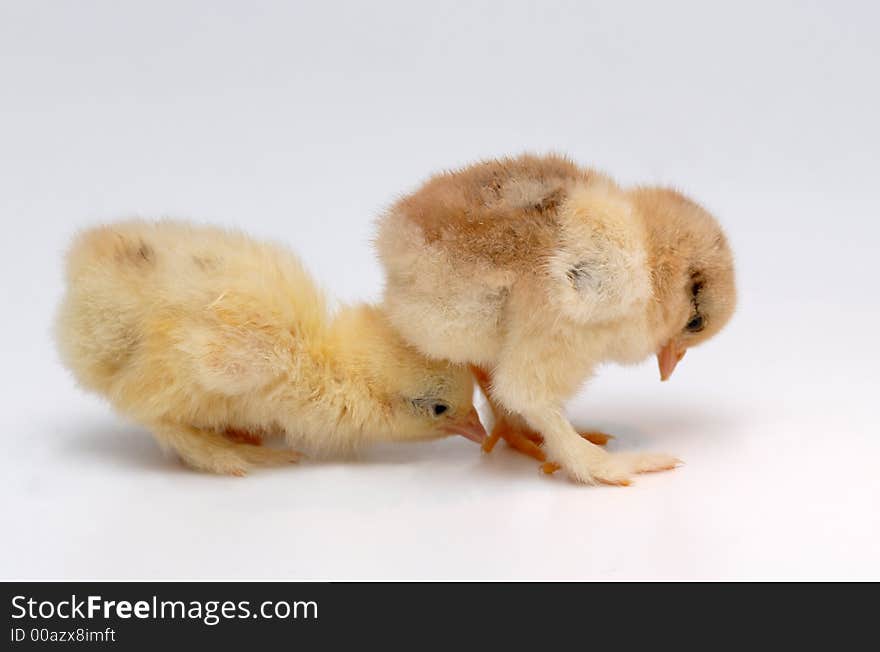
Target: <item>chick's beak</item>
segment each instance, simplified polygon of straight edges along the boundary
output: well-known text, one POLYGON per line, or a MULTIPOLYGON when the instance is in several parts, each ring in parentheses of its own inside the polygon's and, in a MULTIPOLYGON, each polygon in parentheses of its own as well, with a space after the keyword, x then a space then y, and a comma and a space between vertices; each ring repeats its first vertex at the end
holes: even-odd
POLYGON ((452 422, 442 429, 447 433, 461 435, 477 443, 482 443, 487 434, 481 422, 478 414, 475 408, 471 408, 471 410, 463 417, 452 422))
POLYGON ((669 340, 660 350, 657 354, 658 365, 660 373, 661 381, 666 381, 672 374, 678 363, 684 356, 687 349, 681 346, 674 340, 669 340))

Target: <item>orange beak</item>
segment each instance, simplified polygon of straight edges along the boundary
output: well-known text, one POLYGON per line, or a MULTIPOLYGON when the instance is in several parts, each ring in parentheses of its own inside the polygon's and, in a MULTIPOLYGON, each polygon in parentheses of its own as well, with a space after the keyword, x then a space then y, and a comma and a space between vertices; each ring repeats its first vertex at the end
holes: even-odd
POLYGON ((684 356, 686 352, 687 348, 681 348, 673 339, 666 343, 657 354, 658 363, 661 379, 661 381, 666 381, 672 374, 678 363, 684 356))
POLYGON ((465 437, 477 443, 482 443, 487 433, 481 422, 478 414, 475 408, 471 408, 470 412, 463 418, 453 422, 442 429, 450 434, 457 434, 465 437))

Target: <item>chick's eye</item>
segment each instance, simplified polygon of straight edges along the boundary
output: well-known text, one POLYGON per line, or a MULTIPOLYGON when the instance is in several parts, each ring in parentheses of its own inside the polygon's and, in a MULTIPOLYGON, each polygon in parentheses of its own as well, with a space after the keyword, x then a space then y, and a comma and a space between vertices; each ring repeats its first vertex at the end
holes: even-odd
POLYGON ((411 398, 411 404, 420 414, 433 417, 439 417, 445 413, 450 409, 449 405, 444 401, 431 397, 411 398))
POLYGON ((685 329, 690 332, 698 332, 704 329, 704 321, 702 315, 694 315, 686 325, 685 329))

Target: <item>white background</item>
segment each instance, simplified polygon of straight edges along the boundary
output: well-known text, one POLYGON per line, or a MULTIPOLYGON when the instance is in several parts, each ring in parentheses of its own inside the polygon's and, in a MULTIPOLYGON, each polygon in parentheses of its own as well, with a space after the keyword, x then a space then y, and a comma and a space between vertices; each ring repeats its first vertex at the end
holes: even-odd
POLYGON ((569 2, 314 2, 1 2, 0 10, 0 158, 2 403, 1 578, 599 579, 880 579, 880 444, 877 370, 880 107, 878 13, 871 2, 569 2), (715 211, 729 232, 738 260, 741 308, 726 332, 686 357, 670 383, 660 385, 654 362, 628 369, 608 367, 569 406, 575 423, 614 432, 617 450, 650 449, 677 454, 688 464, 674 472, 640 478, 632 488, 588 488, 538 474, 536 464, 500 446, 490 457, 462 439, 373 449, 356 462, 312 463, 230 479, 191 472, 162 454, 146 431, 115 416, 101 400, 79 392, 56 358, 49 328, 61 291, 61 255, 75 230, 126 215, 173 216, 235 226, 291 244, 331 293, 345 301, 379 297, 382 277, 369 242, 377 211, 435 170, 524 151, 558 151, 608 171, 624 183, 661 182, 676 185, 715 211))

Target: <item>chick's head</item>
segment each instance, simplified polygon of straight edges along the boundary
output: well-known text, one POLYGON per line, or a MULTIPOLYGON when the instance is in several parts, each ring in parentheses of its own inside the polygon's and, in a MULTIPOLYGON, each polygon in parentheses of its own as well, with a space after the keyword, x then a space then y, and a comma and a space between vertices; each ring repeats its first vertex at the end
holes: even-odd
POLYGON ((652 323, 661 380, 667 380, 687 350, 711 338, 725 326, 732 316, 736 305, 736 291, 733 256, 727 240, 719 224, 709 212, 677 191, 664 188, 639 188, 631 192, 633 199, 644 218, 648 237, 655 299, 652 323))
POLYGON ((396 440, 427 440, 457 434, 481 443, 486 434, 473 404, 474 384, 473 377, 466 366, 426 357, 411 346, 392 328, 383 312, 375 307, 361 307, 354 324, 359 334, 360 357, 363 370, 375 392, 387 407, 386 422, 390 432, 386 433, 396 440))
POLYGON ((486 434, 473 404, 473 379, 467 367, 443 361, 436 361, 425 358, 409 347, 402 346, 392 359, 387 359, 388 366, 384 371, 388 374, 385 381, 393 399, 393 429, 406 439, 428 439, 457 434, 481 443, 486 434))

